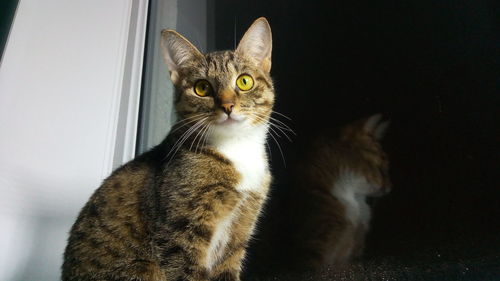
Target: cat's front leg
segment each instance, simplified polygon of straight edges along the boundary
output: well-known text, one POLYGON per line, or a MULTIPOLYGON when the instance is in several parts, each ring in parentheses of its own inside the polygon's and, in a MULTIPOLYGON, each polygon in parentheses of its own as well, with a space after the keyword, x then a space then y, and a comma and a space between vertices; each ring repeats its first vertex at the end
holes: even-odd
POLYGON ((236 221, 231 230, 231 240, 227 247, 223 258, 214 269, 211 274, 210 281, 239 281, 242 268, 242 262, 245 258, 246 250, 250 238, 253 234, 256 222, 266 197, 270 181, 270 177, 268 177, 264 183, 263 187, 256 192, 250 192, 244 196, 238 218, 237 216, 236 221))
POLYGON ((240 281, 241 265, 246 252, 246 246, 243 245, 239 246, 235 245, 231 245, 228 250, 228 253, 225 258, 213 271, 211 275, 210 281, 240 281))
POLYGON ((224 233, 230 229, 231 217, 240 200, 239 194, 228 184, 206 184, 193 188, 194 184, 178 186, 173 192, 168 195, 168 199, 176 197, 176 204, 164 204, 165 208, 159 212, 154 242, 156 249, 157 256, 168 280, 199 281, 205 281, 210 280, 212 270, 220 253, 220 248, 225 245, 224 233))
POLYGON ((199 244, 203 242, 203 237, 195 238, 195 241, 186 239, 187 236, 172 233, 169 235, 176 236, 176 239, 168 240, 161 237, 155 241, 157 254, 163 273, 166 277, 166 281, 207 281, 209 277, 208 271, 200 261, 201 261, 203 254, 202 248, 205 246, 199 244))

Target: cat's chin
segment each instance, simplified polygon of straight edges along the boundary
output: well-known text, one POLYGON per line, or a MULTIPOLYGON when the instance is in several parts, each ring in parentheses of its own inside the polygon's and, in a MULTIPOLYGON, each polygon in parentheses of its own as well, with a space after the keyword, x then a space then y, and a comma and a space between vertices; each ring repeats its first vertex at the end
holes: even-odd
POLYGON ((243 124, 245 118, 243 115, 239 115, 231 114, 231 116, 229 116, 226 114, 221 114, 215 121, 216 124, 224 126, 234 126, 239 124, 243 124))
POLYGON ((240 121, 238 121, 234 119, 229 118, 224 121, 220 122, 218 122, 219 125, 228 126, 232 126, 243 123, 240 121))

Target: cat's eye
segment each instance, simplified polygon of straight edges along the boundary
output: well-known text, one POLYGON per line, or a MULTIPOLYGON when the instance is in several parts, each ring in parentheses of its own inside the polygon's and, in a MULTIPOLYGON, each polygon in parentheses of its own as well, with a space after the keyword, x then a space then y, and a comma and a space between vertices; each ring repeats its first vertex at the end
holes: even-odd
POLYGON ((243 91, 247 91, 253 88, 254 82, 253 78, 250 75, 246 74, 242 74, 237 78, 236 83, 238 88, 243 91))
POLYGON ((195 84, 194 89, 195 93, 199 96, 203 97, 208 95, 209 94, 210 94, 212 88, 211 87, 210 83, 206 80, 198 80, 195 84))

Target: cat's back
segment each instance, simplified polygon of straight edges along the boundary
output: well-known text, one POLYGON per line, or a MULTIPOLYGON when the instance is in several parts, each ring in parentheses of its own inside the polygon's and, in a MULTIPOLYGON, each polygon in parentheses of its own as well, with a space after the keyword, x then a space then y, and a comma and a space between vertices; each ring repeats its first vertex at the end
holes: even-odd
POLYGON ((120 274, 133 272, 145 278, 150 278, 155 274, 159 275, 159 267, 154 261, 148 238, 150 216, 144 198, 150 195, 151 191, 149 187, 153 185, 158 163, 152 151, 133 160, 114 171, 93 194, 81 211, 71 230, 65 254, 62 275, 62 280, 99 280, 114 277, 120 277, 120 274))
MULTIPOLYGON (((163 280, 163 274, 154 250, 151 245, 157 234, 157 221, 180 221, 177 217, 190 213, 195 209, 201 217, 207 212, 201 211, 205 205, 222 212, 228 203, 234 204, 240 197, 234 188, 241 179, 241 175, 230 160, 224 154, 213 148, 205 148, 195 152, 182 147, 172 159, 165 156, 171 148, 168 141, 115 170, 93 194, 81 211, 71 230, 64 258, 62 280, 108 280, 124 277, 136 276, 145 280, 163 280), (164 209, 161 214, 155 210, 164 209)), ((174 222, 162 226, 175 226, 174 222)))

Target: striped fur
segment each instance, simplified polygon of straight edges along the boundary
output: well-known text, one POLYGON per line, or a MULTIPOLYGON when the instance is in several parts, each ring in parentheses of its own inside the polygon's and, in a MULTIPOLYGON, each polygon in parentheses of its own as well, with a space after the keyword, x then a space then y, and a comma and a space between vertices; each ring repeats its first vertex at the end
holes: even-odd
POLYGON ((239 280, 247 246, 263 204, 266 199, 271 179, 265 147, 269 119, 274 101, 274 90, 270 74, 270 29, 266 19, 260 18, 250 27, 236 50, 202 54, 182 36, 173 31, 166 31, 162 33, 165 60, 176 88, 176 105, 179 121, 161 144, 113 172, 95 192, 82 210, 71 230, 62 268, 62 280, 107 280, 164 281, 239 280), (236 88, 236 78, 242 74, 251 75, 255 81, 254 87, 246 92, 236 88), (204 97, 197 95, 193 86, 199 79, 210 81, 213 92, 204 97), (231 113, 226 111, 223 105, 229 101, 233 105, 231 113))

